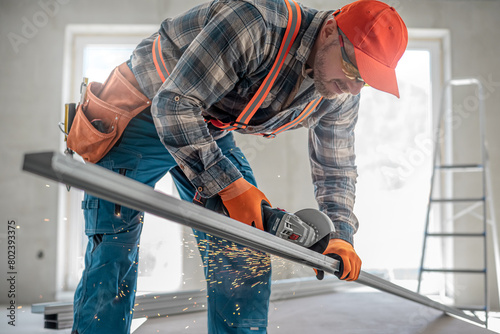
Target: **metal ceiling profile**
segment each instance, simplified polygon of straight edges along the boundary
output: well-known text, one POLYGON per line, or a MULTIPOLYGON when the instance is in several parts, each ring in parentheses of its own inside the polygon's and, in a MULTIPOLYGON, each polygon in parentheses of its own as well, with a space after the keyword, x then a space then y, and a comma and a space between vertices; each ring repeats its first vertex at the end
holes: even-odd
MULTIPOLYGON (((331 258, 294 244, 206 209, 195 204, 180 200, 159 192, 148 186, 93 164, 86 164, 75 160, 60 153, 50 152, 26 154, 24 159, 23 170, 74 187, 81 189, 106 200, 141 211, 147 212, 183 225, 215 235, 249 247, 285 258, 333 274, 338 271, 339 262, 331 258)), ((421 304, 444 312, 457 317, 483 325, 483 321, 477 317, 468 314, 460 310, 434 301, 429 298, 362 271, 356 282, 421 304)))

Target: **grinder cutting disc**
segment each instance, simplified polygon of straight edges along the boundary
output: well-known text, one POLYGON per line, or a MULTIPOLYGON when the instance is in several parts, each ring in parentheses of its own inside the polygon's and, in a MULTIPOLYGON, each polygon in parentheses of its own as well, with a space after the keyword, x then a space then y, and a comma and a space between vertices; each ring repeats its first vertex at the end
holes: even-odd
POLYGON ((306 208, 293 213, 305 223, 314 228, 316 234, 316 238, 317 242, 308 248, 317 252, 323 253, 327 246, 330 238, 330 233, 335 232, 335 228, 330 218, 324 213, 316 209, 306 208))

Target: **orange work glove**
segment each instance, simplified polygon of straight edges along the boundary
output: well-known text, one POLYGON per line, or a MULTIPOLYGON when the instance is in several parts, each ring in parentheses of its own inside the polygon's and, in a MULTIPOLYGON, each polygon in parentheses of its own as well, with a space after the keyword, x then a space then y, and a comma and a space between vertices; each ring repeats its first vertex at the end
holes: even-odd
POLYGON ((270 202, 262 192, 243 178, 239 178, 218 193, 220 196, 224 205, 228 212, 230 217, 234 219, 262 230, 264 230, 262 208, 262 204, 265 203, 270 206, 270 202))
MULTIPOLYGON (((356 253, 352 245, 348 242, 341 239, 331 239, 326 249, 323 254, 333 258, 340 261, 340 265, 339 270, 335 275, 340 279, 344 280, 353 281, 358 279, 361 267, 362 262, 356 253)), ((322 280, 324 276, 324 272, 322 270, 318 270, 314 269, 318 280, 322 280)))

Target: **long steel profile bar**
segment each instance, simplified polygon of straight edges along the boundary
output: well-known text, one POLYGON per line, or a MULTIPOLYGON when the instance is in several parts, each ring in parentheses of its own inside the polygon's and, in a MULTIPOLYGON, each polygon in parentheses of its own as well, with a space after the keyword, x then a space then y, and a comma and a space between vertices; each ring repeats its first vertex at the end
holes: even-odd
MULTIPOLYGON (((158 216, 232 241, 255 249, 276 255, 333 274, 338 271, 339 262, 329 257, 307 249, 231 219, 191 203, 177 199, 159 192, 148 186, 93 164, 84 164, 59 153, 49 152, 25 154, 23 168, 24 170, 82 190, 109 201, 141 211, 147 212, 158 216)), ((478 317, 471 316, 458 309, 440 303, 375 276, 362 271, 356 282, 424 305, 473 322, 484 324, 478 317)))

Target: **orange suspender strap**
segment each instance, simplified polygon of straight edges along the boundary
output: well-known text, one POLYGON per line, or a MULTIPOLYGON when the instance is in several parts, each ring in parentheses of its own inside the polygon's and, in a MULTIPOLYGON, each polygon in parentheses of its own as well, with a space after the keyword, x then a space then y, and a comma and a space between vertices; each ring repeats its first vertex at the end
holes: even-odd
POLYGON ((261 106, 272 87, 278 75, 297 35, 301 24, 301 11, 299 5, 293 0, 286 0, 285 3, 289 12, 288 22, 283 41, 278 52, 277 57, 270 71, 256 93, 239 116, 236 121, 231 124, 234 126, 225 130, 234 130, 238 128, 242 129, 246 128, 250 120, 261 106))
POLYGON ((163 83, 165 81, 167 76, 169 76, 169 73, 164 62, 164 61, 161 50, 161 45, 160 36, 159 34, 157 38, 153 43, 153 53, 152 51, 153 60, 154 64, 159 75, 163 83), (160 59, 161 63, 158 62, 158 59, 160 59))
POLYGON ((294 119, 290 122, 280 127, 269 134, 260 134, 263 136, 267 138, 274 138, 276 135, 293 127, 300 123, 312 113, 320 103, 324 97, 320 97, 310 102, 301 113, 298 117, 294 119))

